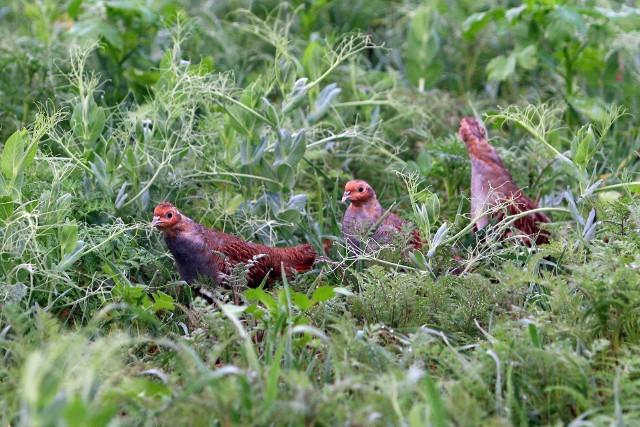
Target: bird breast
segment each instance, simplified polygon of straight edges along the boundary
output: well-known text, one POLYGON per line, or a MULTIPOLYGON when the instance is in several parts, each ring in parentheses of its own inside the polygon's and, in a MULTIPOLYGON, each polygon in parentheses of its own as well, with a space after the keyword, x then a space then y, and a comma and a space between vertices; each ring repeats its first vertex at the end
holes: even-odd
POLYGON ((510 185, 511 177, 505 175, 499 165, 485 159, 478 159, 472 156, 471 197, 471 205, 472 219, 481 218, 476 224, 478 229, 482 228, 489 223, 489 216, 484 213, 492 206, 498 203, 500 199, 504 198, 508 189, 503 187, 510 185))
POLYGON ((207 250, 206 243, 200 234, 195 229, 188 232, 182 233, 173 238, 165 235, 165 242, 173 256, 179 273, 182 279, 189 283, 193 282, 200 276, 206 276, 218 281, 218 269, 216 263, 212 261, 216 255, 207 250))

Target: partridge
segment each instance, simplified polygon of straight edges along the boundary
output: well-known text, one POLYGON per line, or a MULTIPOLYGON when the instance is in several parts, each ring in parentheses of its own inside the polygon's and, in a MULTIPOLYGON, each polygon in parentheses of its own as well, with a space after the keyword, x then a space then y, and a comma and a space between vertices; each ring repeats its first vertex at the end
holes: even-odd
MULTIPOLYGON (((478 219, 476 225, 478 230, 486 226, 490 221, 490 216, 486 211, 499 204, 503 204, 510 215, 521 213, 536 208, 536 204, 525 195, 513 180, 496 151, 488 142, 485 130, 474 118, 462 118, 459 135, 465 143, 471 162, 471 203, 472 219, 478 219)), ((548 243, 548 233, 540 228, 540 223, 550 223, 549 219, 542 211, 517 219, 512 225, 517 229, 539 244, 548 243)), ((505 213, 499 212, 491 216, 501 218, 505 213)))
POLYGON ((364 180, 351 180, 345 186, 345 191, 342 198, 342 202, 351 201, 343 217, 342 228, 343 234, 349 250, 354 253, 362 249, 362 240, 370 236, 374 243, 373 248, 377 248, 379 244, 388 244, 397 241, 394 237, 407 232, 411 233, 407 246, 411 246, 415 249, 422 250, 422 244, 419 232, 411 222, 407 221, 392 213, 387 213, 377 229, 373 230, 385 213, 377 198, 376 194, 372 187, 364 180))
POLYGON ((317 253, 309 243, 285 248, 277 248, 247 241, 233 235, 212 230, 197 223, 180 212, 171 203, 163 202, 155 208, 151 226, 163 232, 165 242, 174 259, 180 277, 189 284, 203 277, 212 279, 216 284, 223 284, 225 275, 229 275, 238 263, 246 263, 249 267, 246 277, 248 287, 258 287, 266 276, 269 281, 281 278, 283 264, 287 277, 294 272, 304 272, 312 269, 317 253))

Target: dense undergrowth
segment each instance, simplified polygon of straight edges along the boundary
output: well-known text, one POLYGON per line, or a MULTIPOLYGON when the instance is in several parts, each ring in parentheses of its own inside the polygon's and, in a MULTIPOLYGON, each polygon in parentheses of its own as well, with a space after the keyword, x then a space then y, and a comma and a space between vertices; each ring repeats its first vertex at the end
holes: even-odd
POLYGON ((190 2, 184 1, 10 0, 0 8, 0 142, 0 421, 1 425, 525 425, 633 425, 640 422, 640 218, 637 121, 640 50, 640 10, 637 2, 555 1, 525 3, 355 0, 190 2), (154 205, 166 199, 204 225, 276 246, 310 241, 318 250, 329 245, 329 262, 271 289, 245 291, 239 307, 226 289, 212 289, 221 305, 208 306, 181 283, 160 236, 148 227, 154 205), (474 239, 469 218, 470 165, 463 143, 457 138, 458 118, 471 115, 481 118, 515 180, 549 212, 552 243, 536 248, 497 239, 513 217, 494 224, 483 239, 474 239), (424 253, 400 254, 390 249, 348 257, 339 226, 344 208, 338 201, 345 182, 355 176, 371 182, 383 204, 417 224, 426 243, 424 253))

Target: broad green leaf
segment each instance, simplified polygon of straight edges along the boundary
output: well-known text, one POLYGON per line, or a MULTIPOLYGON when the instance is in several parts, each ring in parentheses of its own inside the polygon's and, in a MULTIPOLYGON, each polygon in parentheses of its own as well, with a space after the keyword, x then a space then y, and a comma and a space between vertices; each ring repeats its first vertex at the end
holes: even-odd
POLYGON ((585 115, 589 120, 600 123, 606 123, 610 120, 610 116, 607 110, 606 104, 604 102, 601 98, 581 96, 571 96, 567 98, 570 105, 581 113, 585 115))
POLYGON ((313 306, 313 304, 309 298, 308 299, 307 295, 296 292, 292 294, 292 299, 296 307, 297 307, 303 312, 307 310, 311 307, 313 306))
POLYGON ((551 11, 545 18, 545 36, 553 43, 557 43, 561 45, 565 43, 569 43, 580 39, 585 36, 586 30, 585 22, 583 17, 575 8, 568 6, 558 6, 551 11))
POLYGON ((258 306, 254 304, 251 304, 246 307, 245 313, 246 313, 252 316, 257 320, 263 319, 261 318, 265 316, 265 310, 258 306))
POLYGON ((305 73, 310 79, 314 80, 320 76, 322 67, 324 67, 323 60, 325 54, 323 48, 318 40, 312 40, 305 50, 302 59, 302 64, 305 69, 305 73))
POLYGON ((506 20, 510 23, 520 17, 525 10, 529 7, 525 4, 523 4, 523 5, 506 10, 505 14, 506 20))
POLYGON ((416 11, 413 17, 407 40, 407 47, 404 53, 405 61, 406 74, 411 83, 422 88, 428 88, 434 85, 444 70, 442 64, 437 60, 437 56, 440 50, 440 37, 436 27, 436 9, 432 7, 423 6, 416 11))
POLYGON ((336 293, 333 287, 329 286, 321 286, 314 291, 311 299, 313 303, 316 303, 326 301, 334 297, 336 293))
POLYGON ((136 68, 128 68, 122 73, 126 78, 131 81, 144 86, 151 86, 155 84, 161 77, 162 73, 158 71, 148 70, 143 70, 136 68))
POLYGON ((295 182, 295 172, 293 168, 289 164, 285 163, 280 163, 276 168, 276 172, 278 179, 280 183, 283 188, 288 189, 292 188, 295 182))
POLYGON ((58 265, 59 270, 65 270, 78 260, 84 253, 84 249, 85 245, 82 240, 78 240, 76 245, 73 251, 63 257, 62 261, 58 265))
POLYGON ((304 156, 306 149, 305 133, 303 129, 298 132, 292 140, 291 150, 287 156, 286 161, 291 167, 295 168, 298 163, 304 156))
POLYGON ((537 326, 532 322, 528 324, 528 329, 531 341, 533 345, 537 348, 541 348, 541 344, 538 332, 537 326))
POLYGON ((67 10, 69 17, 73 19, 77 19, 79 14, 81 5, 83 2, 83 0, 71 0, 68 5, 67 10))
POLYGON ((515 55, 518 65, 524 69, 528 70, 532 70, 536 68, 538 64, 538 60, 537 51, 536 45, 532 44, 516 52, 515 55))
POLYGON ((488 75, 488 79, 491 80, 502 81, 508 78, 512 74, 514 73, 516 64, 516 59, 514 55, 510 55, 506 57, 502 55, 499 55, 491 60, 487 65, 486 70, 488 75))
POLYGON ((326 113, 329 107, 331 102, 342 90, 336 83, 331 83, 324 88, 320 93, 317 100, 314 103, 313 110, 308 114, 307 119, 309 123, 314 123, 320 120, 326 113))
POLYGON ((582 128, 575 136, 572 141, 572 160, 577 164, 581 166, 586 166, 595 153, 596 145, 596 138, 590 125, 582 128))
POLYGON ((86 421, 87 415, 89 411, 84 402, 80 396, 74 396, 66 405, 64 409, 64 419, 67 423, 67 425, 83 425, 86 421))
POLYGON ((14 201, 11 197, 7 196, 2 196, 0 199, 0 220, 5 220, 9 218, 13 214, 15 207, 14 201))
POLYGON ((423 378, 424 385, 424 389, 428 398, 431 407, 430 414, 430 420, 433 426, 438 427, 444 427, 450 425, 450 421, 442 399, 441 393, 435 381, 428 377, 423 378))
POLYGON ((277 312, 277 302, 274 297, 265 291, 261 289, 247 289, 243 294, 247 299, 261 302, 271 313, 277 312))
POLYGON ((501 8, 496 8, 489 11, 472 14, 462 24, 463 35, 466 40, 472 40, 475 35, 490 23, 498 21, 505 18, 505 9, 501 8))
POLYGON ((61 256, 69 255, 75 248, 77 244, 78 238, 78 227, 75 221, 69 222, 68 219, 63 226, 60 233, 60 238, 61 256))
POLYGON ((426 206, 430 224, 434 224, 439 217, 440 211, 440 202, 438 197, 435 193, 430 195, 425 204, 426 206))
POLYGON ((159 291, 152 294, 152 299, 153 297, 154 303, 151 309, 155 312, 162 310, 173 311, 175 308, 174 304, 174 300, 171 296, 161 291, 159 291))
POLYGON ((408 255, 411 260, 416 266, 417 267, 422 270, 429 271, 430 269, 428 265, 427 261, 424 255, 421 251, 417 250, 414 250, 413 252, 408 255))
POLYGON ((25 148, 25 139, 27 132, 24 128, 23 130, 17 131, 12 134, 5 143, 1 158, 0 165, 3 173, 6 179, 10 180, 23 171, 22 167, 22 163, 25 156, 24 150, 25 148))
POLYGON ((98 106, 92 99, 91 104, 91 112, 89 117, 90 123, 90 128, 89 133, 87 136, 87 140, 92 143, 96 141, 101 135, 105 125, 106 115, 103 108, 98 106))
POLYGON ((296 223, 301 219, 301 215, 300 211, 293 209, 286 209, 279 214, 278 217, 282 222, 289 223, 296 223))

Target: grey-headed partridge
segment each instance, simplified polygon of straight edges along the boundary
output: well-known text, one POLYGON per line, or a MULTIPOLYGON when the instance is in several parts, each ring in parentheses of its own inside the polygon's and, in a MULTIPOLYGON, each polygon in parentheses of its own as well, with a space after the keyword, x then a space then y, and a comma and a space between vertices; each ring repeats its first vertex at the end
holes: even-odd
POLYGON ((388 244, 393 242, 395 236, 408 232, 412 235, 406 245, 418 250, 422 250, 422 243, 419 232, 411 222, 407 221, 392 213, 388 213, 376 230, 372 228, 378 223, 385 213, 385 211, 377 200, 376 194, 372 187, 364 180, 353 180, 346 183, 342 201, 351 201, 343 217, 342 230, 347 246, 352 253, 357 253, 357 250, 362 250, 362 239, 370 236, 375 243, 373 247, 377 248, 379 244, 388 244))
POLYGON ((246 241, 233 235, 212 230, 197 223, 181 213, 171 203, 163 202, 156 207, 151 225, 164 233, 164 240, 174 258, 180 277, 189 284, 201 277, 211 278, 218 284, 224 283, 221 273, 230 274, 234 266, 239 263, 244 263, 250 266, 246 278, 248 287, 258 287, 266 276, 270 280, 281 278, 281 262, 284 266, 285 274, 290 275, 293 271, 304 272, 311 269, 316 259, 316 252, 310 244, 306 244, 285 248, 277 248, 246 241))

